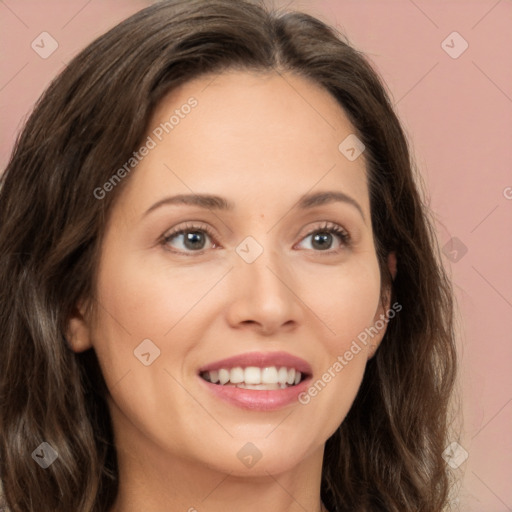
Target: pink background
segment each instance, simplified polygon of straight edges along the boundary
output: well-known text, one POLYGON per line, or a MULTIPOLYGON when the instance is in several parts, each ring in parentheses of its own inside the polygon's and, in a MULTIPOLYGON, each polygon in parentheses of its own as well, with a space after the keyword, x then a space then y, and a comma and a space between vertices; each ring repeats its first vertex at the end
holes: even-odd
MULTIPOLYGON (((512 510, 512 442, 512 342, 512 7, 512 2, 505 0, 440 1, 426 0, 330 0, 283 2, 276 0, 275 4, 306 10, 342 30, 353 44, 368 55, 388 85, 424 178, 436 219, 441 247, 456 236, 468 250, 457 262, 442 256, 453 277, 459 309, 459 350, 462 363, 459 384, 463 415, 463 432, 459 442, 470 456, 452 473, 462 481, 458 497, 461 509, 470 512, 499 512, 512 510), (442 43, 455 30, 470 46, 457 58, 452 58, 443 48, 447 43, 455 53, 462 48, 463 40, 455 36, 442 43)), ((1 111, 0 170, 5 168, 16 136, 34 103, 50 81, 76 53, 103 32, 150 2, 141 0, 44 0, 0 0, 0 107, 1 111), (43 60, 30 45, 44 30, 58 42, 59 48, 49 57, 43 60)))

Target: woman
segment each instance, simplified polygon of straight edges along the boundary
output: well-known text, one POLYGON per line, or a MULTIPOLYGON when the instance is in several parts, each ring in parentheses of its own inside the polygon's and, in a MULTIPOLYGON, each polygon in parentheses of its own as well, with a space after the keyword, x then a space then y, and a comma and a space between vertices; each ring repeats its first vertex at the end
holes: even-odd
POLYGON ((115 512, 179 510, 438 511, 447 509, 449 481, 442 453, 447 444, 448 408, 455 372, 451 287, 441 265, 429 216, 417 189, 406 139, 381 82, 363 56, 320 21, 301 13, 275 14, 249 1, 164 1, 137 13, 92 43, 70 63, 44 94, 22 132, 2 180, 0 192, 0 326, 2 334, 0 474, 9 511, 104 511, 115 512))

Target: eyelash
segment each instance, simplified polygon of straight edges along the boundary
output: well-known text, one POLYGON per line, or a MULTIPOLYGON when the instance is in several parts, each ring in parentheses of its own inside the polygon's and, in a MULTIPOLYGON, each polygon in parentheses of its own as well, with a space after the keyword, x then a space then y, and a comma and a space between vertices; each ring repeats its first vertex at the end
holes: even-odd
MULTIPOLYGON (((317 228, 305 235, 301 240, 301 241, 310 236, 320 233, 328 233, 337 235, 342 243, 347 248, 351 246, 351 238, 349 234, 346 230, 335 224, 327 222, 321 227, 317 228)), ((204 232, 214 241, 214 235, 209 227, 205 225, 201 225, 187 224, 187 225, 163 236, 161 243, 162 246, 167 246, 172 239, 180 235, 191 232, 204 232)), ((204 249, 200 251, 186 251, 188 252, 177 251, 173 249, 166 249, 175 253, 186 256, 199 255, 203 254, 208 249, 204 249)), ((341 252, 341 249, 335 250, 313 251, 326 255, 330 255, 341 252)))

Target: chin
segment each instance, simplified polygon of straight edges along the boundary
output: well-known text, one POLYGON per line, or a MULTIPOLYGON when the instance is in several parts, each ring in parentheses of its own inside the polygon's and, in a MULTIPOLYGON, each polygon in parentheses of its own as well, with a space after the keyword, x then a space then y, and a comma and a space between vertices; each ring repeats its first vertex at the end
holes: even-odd
POLYGON ((300 440, 303 436, 298 435, 297 443, 291 443, 279 436, 271 440, 272 434, 268 437, 253 438, 253 441, 241 440, 231 440, 229 446, 216 444, 219 450, 218 459, 215 453, 207 460, 202 459, 204 465, 222 473, 227 473, 233 476, 246 477, 266 477, 270 475, 276 475, 290 471, 303 462, 320 452, 320 456, 323 456, 323 443, 315 447, 306 448, 300 440))

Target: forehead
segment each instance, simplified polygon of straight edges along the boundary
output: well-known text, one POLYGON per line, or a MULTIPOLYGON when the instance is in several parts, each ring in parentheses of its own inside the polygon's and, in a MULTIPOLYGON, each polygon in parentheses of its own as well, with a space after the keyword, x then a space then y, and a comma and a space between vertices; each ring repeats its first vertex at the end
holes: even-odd
POLYGON ((202 76, 175 89, 160 102, 152 116, 147 136, 154 140, 154 146, 138 165, 130 180, 129 190, 136 191, 139 202, 157 201, 163 193, 210 193, 220 195, 236 195, 247 200, 265 197, 268 205, 276 204, 286 195, 297 196, 323 189, 336 189, 356 197, 365 211, 369 209, 364 155, 351 162, 339 149, 340 144, 355 131, 340 105, 327 90, 305 78, 289 74, 230 71, 215 75, 202 76))

